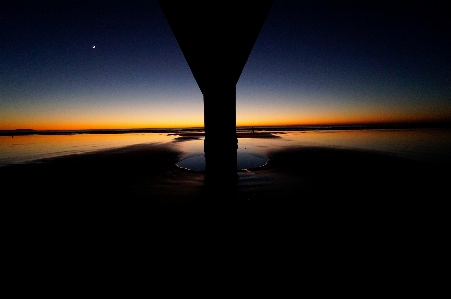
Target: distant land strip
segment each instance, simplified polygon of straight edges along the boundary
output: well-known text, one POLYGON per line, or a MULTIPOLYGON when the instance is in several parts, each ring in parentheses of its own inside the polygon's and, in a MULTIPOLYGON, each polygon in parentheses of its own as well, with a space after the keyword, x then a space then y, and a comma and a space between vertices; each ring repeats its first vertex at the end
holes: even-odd
MULTIPOLYGON (((312 125, 290 126, 244 126, 236 128, 237 133, 254 131, 301 131, 324 130, 351 130, 374 129, 403 129, 426 128, 451 128, 451 122, 442 122, 440 123, 420 123, 398 124, 373 124, 351 125, 312 125)), ((204 128, 143 128, 139 129, 99 129, 77 130, 42 130, 26 129, 4 130, 0 130, 0 136, 13 136, 36 135, 62 135, 85 134, 119 134, 142 133, 161 133, 176 134, 184 132, 197 133, 204 134, 204 128)))

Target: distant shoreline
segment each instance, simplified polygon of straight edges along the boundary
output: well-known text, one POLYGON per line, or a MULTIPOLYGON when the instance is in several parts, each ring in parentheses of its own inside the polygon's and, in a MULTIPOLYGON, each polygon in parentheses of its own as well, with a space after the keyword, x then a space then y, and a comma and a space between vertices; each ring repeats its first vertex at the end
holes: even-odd
MULTIPOLYGON (((237 132, 246 132, 251 130, 258 131, 301 131, 324 130, 349 130, 382 129, 404 129, 451 128, 451 123, 414 123, 410 124, 382 124, 348 125, 316 125, 294 126, 242 126, 236 128, 237 132)), ((0 130, 0 136, 13 136, 36 135, 63 135, 86 134, 119 134, 142 133, 168 133, 193 132, 204 132, 204 127, 200 128, 153 128, 131 129, 98 129, 76 130, 42 130, 26 129, 4 130, 0 130)))

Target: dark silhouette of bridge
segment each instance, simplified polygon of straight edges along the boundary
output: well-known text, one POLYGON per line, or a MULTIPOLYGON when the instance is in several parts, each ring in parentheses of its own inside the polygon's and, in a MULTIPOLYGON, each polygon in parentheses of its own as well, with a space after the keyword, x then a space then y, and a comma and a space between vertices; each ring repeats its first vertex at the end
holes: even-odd
POLYGON ((205 132, 204 151, 206 166, 206 181, 227 184, 237 180, 237 158, 238 140, 236 134, 236 85, 273 2, 265 0, 255 1, 194 1, 160 0, 159 3, 197 83, 203 95, 204 107, 204 128, 205 132))

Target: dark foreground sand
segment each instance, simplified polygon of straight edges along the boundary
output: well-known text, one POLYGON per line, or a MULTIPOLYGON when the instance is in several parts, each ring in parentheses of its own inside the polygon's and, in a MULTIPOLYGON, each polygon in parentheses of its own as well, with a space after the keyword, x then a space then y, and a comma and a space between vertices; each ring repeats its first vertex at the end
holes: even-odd
POLYGON ((240 172, 238 185, 210 188, 204 185, 204 173, 187 171, 175 166, 181 154, 169 146, 153 144, 49 159, 34 163, 0 168, 0 177, 2 184, 2 208, 6 221, 6 231, 10 238, 7 244, 25 256, 40 249, 48 253, 50 248, 83 248, 86 254, 101 244, 113 251, 126 246, 128 252, 140 249, 152 250, 170 247, 179 253, 196 247, 196 252, 211 252, 217 242, 243 257, 251 255, 246 246, 253 244, 274 258, 269 249, 276 250, 281 258, 290 250, 309 250, 310 254, 323 254, 322 259, 344 254, 369 258, 370 250, 373 263, 395 256, 407 263, 414 254, 412 250, 428 244, 435 246, 443 240, 439 235, 444 226, 443 209, 449 194, 449 174, 438 165, 429 165, 375 153, 321 148, 297 148, 271 153, 267 166, 248 172, 240 172))

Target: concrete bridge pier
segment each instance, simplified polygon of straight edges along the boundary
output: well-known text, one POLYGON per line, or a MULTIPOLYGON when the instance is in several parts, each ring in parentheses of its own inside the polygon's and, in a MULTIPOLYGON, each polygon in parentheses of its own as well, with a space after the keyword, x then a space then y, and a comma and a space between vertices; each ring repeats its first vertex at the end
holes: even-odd
POLYGON ((159 0, 160 5, 197 83, 203 95, 204 107, 204 125, 205 133, 204 150, 206 165, 206 183, 211 186, 220 185, 236 186, 237 180, 237 151, 238 143, 236 135, 236 85, 272 4, 274 0, 238 0, 216 1, 186 0, 159 0))
POLYGON ((206 179, 208 183, 217 184, 226 183, 224 184, 236 183, 237 175, 237 156, 238 142, 236 134, 236 86, 234 77, 230 76, 227 81, 223 78, 207 85, 203 92, 204 108, 204 128, 205 132, 204 147, 204 154, 206 162, 206 179))

